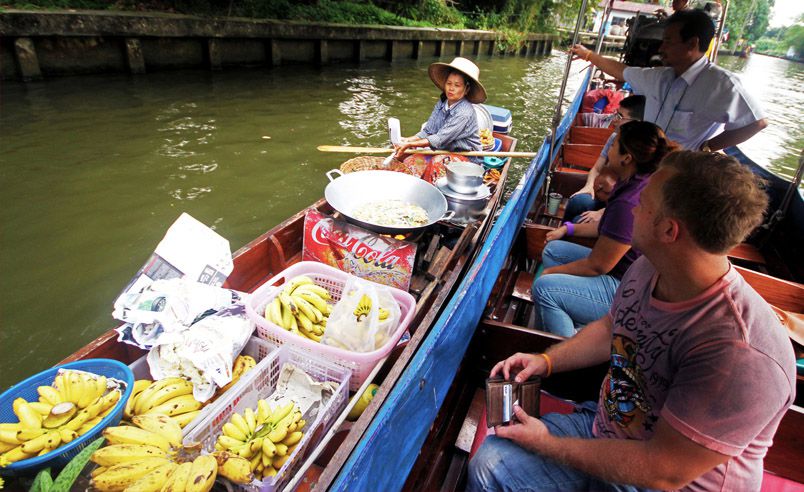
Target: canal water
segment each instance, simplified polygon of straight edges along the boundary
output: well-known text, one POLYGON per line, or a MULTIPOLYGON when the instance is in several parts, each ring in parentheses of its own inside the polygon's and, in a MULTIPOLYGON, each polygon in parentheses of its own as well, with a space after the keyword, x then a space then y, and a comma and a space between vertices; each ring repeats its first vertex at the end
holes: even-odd
MULTIPOLYGON (((317 144, 386 146, 388 117, 400 118, 404 135, 413 135, 428 115, 439 94, 426 75, 429 60, 394 63, 342 64, 319 69, 305 66, 242 70, 165 72, 140 76, 112 75, 63 77, 30 84, 4 82, 0 90, 0 390, 56 362, 113 326, 112 301, 150 254, 171 223, 184 211, 210 226, 230 241, 232 251, 322 196, 327 180, 324 174, 353 155, 318 153, 317 144)), ((535 151, 548 130, 563 70, 564 56, 480 59, 481 78, 489 94, 489 104, 510 108, 514 115, 513 135, 520 139, 517 150, 535 151)), ((746 85, 755 88, 772 118, 771 127, 756 139, 757 155, 788 176, 803 138, 799 115, 804 103, 803 66, 755 55, 749 62, 727 60, 726 65, 743 74, 746 85), (767 73, 776 73, 779 80, 769 84, 767 73)), ((584 64, 574 63, 566 97, 574 95, 584 64)), ((517 180, 528 161, 516 161, 512 179, 517 180)))

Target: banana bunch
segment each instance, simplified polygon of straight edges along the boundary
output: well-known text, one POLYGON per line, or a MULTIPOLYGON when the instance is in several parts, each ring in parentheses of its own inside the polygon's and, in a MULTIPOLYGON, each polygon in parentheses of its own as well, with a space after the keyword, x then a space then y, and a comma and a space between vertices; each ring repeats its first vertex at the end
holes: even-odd
POLYGON ((173 377, 156 381, 144 380, 136 380, 132 394, 126 404, 124 412, 124 420, 133 421, 132 417, 141 415, 160 414, 170 417, 176 421, 180 428, 184 427, 199 415, 203 405, 194 398, 192 383, 180 377, 173 377))
MULTIPOLYGON (((147 414, 132 417, 133 426, 119 426, 105 429, 103 434, 109 445, 92 453, 91 460, 99 466, 92 472, 91 487, 101 492, 125 491, 130 492, 184 491, 205 492, 211 489, 220 470, 217 457, 208 455, 186 454, 182 442, 182 432, 180 426, 167 415, 147 414)), ((239 469, 248 466, 248 461, 242 458, 239 469)), ((234 469, 236 463, 230 463, 225 469, 234 469)))
POLYGON ((304 435, 301 431, 307 423, 293 401, 279 408, 271 408, 265 400, 259 400, 257 411, 247 408, 242 415, 236 414, 225 424, 215 446, 216 451, 242 457, 250 461, 250 470, 260 480, 275 476, 291 456, 293 451, 304 435))
POLYGON ((486 147, 490 146, 494 144, 494 138, 491 130, 487 128, 479 130, 479 135, 482 147, 486 147))
POLYGON ((323 335, 328 317, 332 311, 332 306, 327 303, 332 297, 329 292, 324 288, 315 284, 312 279, 304 275, 300 275, 288 281, 278 296, 266 306, 264 315, 267 320, 285 329, 319 343, 323 335))
POLYGON ((38 402, 29 402, 20 397, 13 401, 13 410, 19 421, 18 423, 0 423, 0 462, 11 463, 36 456, 44 455, 88 432, 93 428, 107 415, 112 412, 121 396, 121 391, 115 388, 107 392, 107 381, 105 377, 77 371, 63 371, 56 376, 53 386, 40 386, 36 389, 40 396, 38 402))

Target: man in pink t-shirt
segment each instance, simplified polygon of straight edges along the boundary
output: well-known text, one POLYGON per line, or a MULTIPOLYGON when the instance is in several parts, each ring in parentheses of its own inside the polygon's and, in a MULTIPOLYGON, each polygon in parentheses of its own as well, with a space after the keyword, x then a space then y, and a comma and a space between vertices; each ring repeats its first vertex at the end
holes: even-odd
POLYGON ((597 405, 587 401, 572 415, 549 414, 537 420, 515 406, 518 423, 497 429, 496 435, 488 438, 470 463, 469 490, 635 490, 658 489, 710 490, 759 490, 761 483, 764 457, 780 421, 795 397, 795 364, 791 343, 771 308, 730 265, 725 254, 759 224, 768 201, 755 177, 734 159, 717 154, 684 151, 668 155, 645 189, 635 210, 633 245, 644 253, 624 275, 608 315, 588 325, 575 336, 549 349, 546 354, 516 354, 496 365, 491 376, 501 373, 507 378, 519 369, 516 380, 610 362, 597 405))

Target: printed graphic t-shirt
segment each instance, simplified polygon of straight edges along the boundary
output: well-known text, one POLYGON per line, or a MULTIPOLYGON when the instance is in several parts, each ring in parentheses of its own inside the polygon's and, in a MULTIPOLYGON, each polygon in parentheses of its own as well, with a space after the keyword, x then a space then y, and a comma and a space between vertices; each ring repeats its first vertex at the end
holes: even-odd
POLYGON ((795 364, 793 352, 785 331, 770 307, 733 268, 713 286, 694 299, 678 303, 662 302, 652 297, 657 278, 657 272, 645 256, 635 261, 622 280, 614 299, 610 313, 613 327, 610 367, 601 389, 593 430, 595 437, 646 440, 652 436, 660 417, 684 436, 709 449, 731 457, 727 462, 706 473, 687 486, 684 490, 759 490, 762 478, 762 462, 785 410, 793 403, 795 394, 795 364))

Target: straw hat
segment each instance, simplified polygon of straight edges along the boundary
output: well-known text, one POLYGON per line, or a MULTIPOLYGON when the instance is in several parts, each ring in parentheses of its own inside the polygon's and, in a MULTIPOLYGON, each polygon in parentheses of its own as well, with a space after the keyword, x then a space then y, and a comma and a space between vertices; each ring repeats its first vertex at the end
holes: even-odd
POLYGON ((486 99, 486 92, 479 80, 479 68, 471 61, 462 57, 455 57, 452 62, 448 64, 439 62, 433 63, 429 66, 428 72, 431 79, 438 88, 443 91, 446 80, 451 69, 457 70, 468 77, 473 81, 470 91, 466 98, 471 102, 476 104, 483 103, 486 99))

